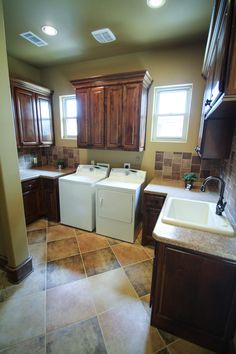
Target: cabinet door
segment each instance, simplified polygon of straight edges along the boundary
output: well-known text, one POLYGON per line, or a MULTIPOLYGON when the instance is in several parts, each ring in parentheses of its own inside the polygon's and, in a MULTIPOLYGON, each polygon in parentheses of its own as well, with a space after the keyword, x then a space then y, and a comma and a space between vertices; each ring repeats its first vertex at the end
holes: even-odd
POLYGON ((104 148, 105 146, 105 138, 104 133, 105 129, 104 122, 105 122, 104 117, 104 87, 94 87, 96 88, 91 88, 90 93, 90 132, 91 144, 93 148, 104 148))
POLYGON ((142 84, 124 84, 123 99, 123 135, 122 140, 123 140, 122 144, 124 148, 124 150, 137 151, 139 150, 139 135, 140 113, 140 107, 142 88, 142 84))
POLYGON ((233 325, 235 325, 235 312, 236 268, 236 264, 210 256, 203 255, 190 251, 159 243, 157 258, 157 274, 156 283, 152 290, 156 293, 152 296, 153 301, 152 316, 151 324, 156 326, 179 336, 190 340, 198 344, 218 349, 225 344, 226 340, 233 335, 233 325))
POLYGON ((35 100, 35 94, 29 91, 18 88, 15 88, 14 96, 15 100, 15 107, 19 130, 19 137, 21 145, 38 145, 39 142, 38 131, 35 100))
POLYGON ((47 145, 53 144, 54 139, 53 128, 52 115, 51 102, 51 98, 40 95, 36 95, 37 109, 38 120, 39 130, 39 140, 40 144, 47 145))
POLYGON ((22 183, 22 188, 23 196, 24 210, 25 214, 26 224, 28 224, 38 219, 41 215, 41 190, 40 183, 38 179, 33 179, 35 180, 31 180, 23 182, 22 183))
POLYGON ((153 244, 154 244, 154 240, 152 236, 152 233, 155 226, 162 207, 165 199, 165 197, 163 197, 146 193, 144 193, 143 198, 143 222, 142 241, 142 245, 153 244))
POLYGON ((110 86, 105 89, 105 108, 106 130, 106 147, 109 149, 118 149, 122 147, 122 111, 123 89, 122 85, 118 85, 114 86, 110 86))
POLYGON ((44 215, 46 215, 48 219, 48 220, 56 222, 60 221, 60 215, 59 198, 58 179, 53 179, 43 178, 42 181, 42 189, 43 207, 44 215))
POLYGON ((76 89, 77 109, 78 133, 78 136, 77 140, 78 144, 78 147, 87 147, 91 144, 90 133, 90 127, 89 106, 89 97, 90 89, 86 88, 84 89, 76 89))

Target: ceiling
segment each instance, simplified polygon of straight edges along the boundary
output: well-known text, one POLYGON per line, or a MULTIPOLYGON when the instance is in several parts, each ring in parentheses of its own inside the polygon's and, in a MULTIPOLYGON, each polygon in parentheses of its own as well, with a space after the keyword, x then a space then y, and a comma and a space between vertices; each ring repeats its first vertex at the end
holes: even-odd
POLYGON ((205 41, 209 26, 211 13, 213 5, 213 0, 166 0, 166 4, 162 8, 152 9, 146 5, 146 0, 3 0, 7 48, 9 55, 38 67, 43 67, 57 64, 94 59, 150 49, 203 39, 205 41), (106 27, 110 28, 118 39, 114 42, 99 45, 92 36, 91 31, 106 27), (48 46, 39 48, 19 36, 19 34, 30 30, 47 42, 48 46), (55 37, 49 37, 40 30, 44 24, 56 26, 59 34, 55 37))

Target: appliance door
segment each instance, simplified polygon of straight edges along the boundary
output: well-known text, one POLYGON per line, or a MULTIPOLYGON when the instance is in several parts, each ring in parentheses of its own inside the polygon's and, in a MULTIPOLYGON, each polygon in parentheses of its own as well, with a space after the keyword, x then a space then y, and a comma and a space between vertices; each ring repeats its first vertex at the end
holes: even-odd
POLYGON ((132 223, 133 219, 133 195, 130 193, 125 193, 125 192, 102 189, 100 189, 97 194, 98 198, 98 213, 99 217, 111 219, 127 223, 132 223))

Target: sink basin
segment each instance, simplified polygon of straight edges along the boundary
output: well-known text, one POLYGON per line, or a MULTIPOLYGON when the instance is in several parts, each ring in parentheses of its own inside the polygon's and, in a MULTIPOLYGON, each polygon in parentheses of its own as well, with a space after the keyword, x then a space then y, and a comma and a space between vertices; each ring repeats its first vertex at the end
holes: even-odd
POLYGON ((216 207, 216 203, 212 203, 208 202, 185 199, 179 198, 169 197, 165 206, 163 213, 162 222, 178 226, 216 233, 221 235, 230 236, 234 236, 234 231, 232 227, 226 217, 224 213, 220 216, 215 214, 216 207))

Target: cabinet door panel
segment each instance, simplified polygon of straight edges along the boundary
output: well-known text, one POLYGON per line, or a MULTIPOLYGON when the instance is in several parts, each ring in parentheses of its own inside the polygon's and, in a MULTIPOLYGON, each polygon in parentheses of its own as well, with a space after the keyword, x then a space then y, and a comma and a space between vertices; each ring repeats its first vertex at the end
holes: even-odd
POLYGON ((35 96, 33 92, 17 88, 16 87, 15 91, 16 115, 17 113, 20 138, 20 143, 23 145, 36 145, 39 143, 38 134, 38 130, 36 113, 35 100, 35 96))
POLYGON ((53 129, 52 117, 51 104, 51 99, 43 96, 37 95, 37 112, 38 116, 39 132, 39 138, 40 144, 44 144, 46 145, 53 144, 53 136, 54 138, 53 129))
POLYGON ((155 303, 153 310, 152 319, 157 325, 159 321, 175 325, 199 333, 208 333, 209 336, 224 337, 227 329, 231 308, 235 294, 236 270, 234 265, 229 262, 206 256, 185 251, 168 246, 161 245, 158 251, 158 277, 156 286, 155 303), (174 297, 170 296, 172 293, 174 297))
POLYGON ((142 88, 141 84, 129 84, 125 85, 124 84, 123 99, 123 142, 122 144, 125 150, 138 150, 139 137, 140 111, 141 94, 142 88))
POLYGON ((118 148, 122 148, 122 110, 123 90, 122 85, 118 85, 114 86, 106 87, 105 94, 106 119, 106 147, 111 149, 118 148))
POLYGON ((76 91, 77 103, 77 107, 78 127, 78 147, 86 147, 91 143, 90 140, 90 129, 89 108, 89 94, 90 90, 88 89, 77 89, 76 91))
POLYGON ((104 87, 98 87, 94 88, 91 88, 90 95, 90 132, 91 142, 92 146, 96 148, 96 147, 101 148, 105 146, 104 128, 104 87))

